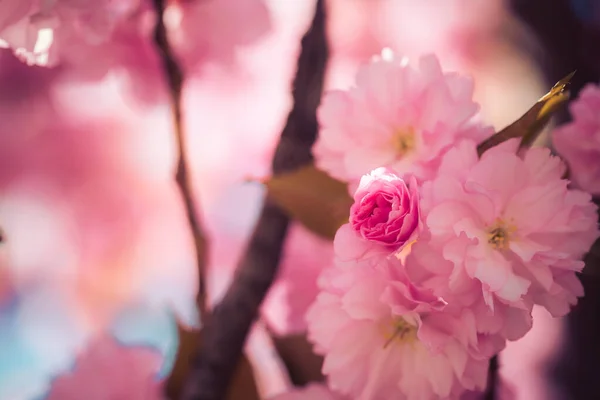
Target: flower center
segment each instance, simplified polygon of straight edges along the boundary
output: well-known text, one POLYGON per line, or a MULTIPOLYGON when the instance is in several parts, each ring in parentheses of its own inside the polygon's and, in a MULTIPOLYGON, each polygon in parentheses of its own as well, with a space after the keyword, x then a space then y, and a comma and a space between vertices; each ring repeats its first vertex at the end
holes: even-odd
POLYGON ((398 317, 393 320, 391 324, 386 326, 386 333, 385 331, 386 342, 384 345, 384 349, 394 341, 401 343, 411 343, 417 340, 417 330, 416 326, 412 325, 402 318, 398 317))
POLYGON ((414 128, 409 127, 404 129, 398 130, 393 137, 393 145, 396 151, 397 155, 401 157, 412 151, 415 147, 416 144, 414 128))
POLYGON ((502 219, 498 219, 494 225, 488 230, 488 242, 494 249, 501 250, 505 250, 509 248, 511 234, 512 234, 516 231, 516 227, 512 225, 507 225, 502 219))

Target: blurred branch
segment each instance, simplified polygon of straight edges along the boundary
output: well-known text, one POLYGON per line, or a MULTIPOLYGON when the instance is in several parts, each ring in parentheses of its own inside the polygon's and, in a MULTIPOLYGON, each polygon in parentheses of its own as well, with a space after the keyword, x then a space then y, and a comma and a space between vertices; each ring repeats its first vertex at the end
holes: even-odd
POLYGON ((489 364, 488 378, 488 382, 486 390, 484 396, 484 400, 495 400, 499 384, 499 356, 497 355, 492 357, 489 364))
POLYGON ((182 92, 184 76, 181 68, 177 62, 168 40, 167 32, 164 22, 165 0, 152 0, 158 17, 154 33, 154 41, 158 48, 168 83, 171 100, 171 105, 174 122, 175 139, 177 144, 178 158, 175 179, 183 199, 189 225, 193 235, 199 279, 197 302, 203 323, 208 319, 208 315, 206 303, 206 290, 205 285, 207 250, 207 245, 202 225, 195 206, 195 202, 190 181, 190 174, 188 166, 185 135, 182 119, 182 92))
MULTIPOLYGON (((196 355, 181 398, 185 400, 222 400, 231 380, 234 369, 242 353, 244 344, 253 322, 257 319, 259 307, 275 278, 290 219, 285 213, 267 199, 263 205, 257 224, 238 266, 232 283, 222 301, 214 308, 212 316, 203 327, 203 346, 196 355)), ((272 167, 274 174, 293 170, 311 161, 311 148, 316 138, 318 128, 316 114, 323 86, 328 50, 325 29, 325 9, 324 0, 317 0, 314 17, 310 27, 303 39, 293 86, 293 105, 275 152, 272 167)))

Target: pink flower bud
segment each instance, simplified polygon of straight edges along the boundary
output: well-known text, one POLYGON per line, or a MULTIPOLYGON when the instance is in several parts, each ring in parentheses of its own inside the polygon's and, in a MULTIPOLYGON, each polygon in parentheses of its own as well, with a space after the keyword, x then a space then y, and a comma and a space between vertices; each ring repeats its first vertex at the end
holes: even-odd
POLYGON ((415 177, 410 177, 410 185, 386 168, 378 168, 361 178, 360 184, 354 196, 355 202, 350 211, 350 223, 354 230, 367 240, 398 249, 413 240, 418 233, 419 223, 419 198, 415 177))

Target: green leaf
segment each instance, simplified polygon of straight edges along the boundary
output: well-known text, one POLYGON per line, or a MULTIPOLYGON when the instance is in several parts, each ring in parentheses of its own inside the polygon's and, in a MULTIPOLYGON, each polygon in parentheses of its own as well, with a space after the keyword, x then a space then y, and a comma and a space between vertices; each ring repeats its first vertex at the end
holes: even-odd
POLYGON ((286 212, 292 218, 297 220, 314 233, 327 238, 333 239, 338 228, 348 221, 350 208, 353 203, 353 199, 348 193, 347 185, 337 180, 310 164, 291 172, 274 176, 263 182, 267 187, 267 196, 286 212))
POLYGON ((520 143, 519 150, 530 147, 542 131, 547 125, 551 118, 569 99, 569 93, 567 88, 575 72, 574 71, 555 84, 551 90, 537 101, 523 116, 502 130, 478 145, 478 153, 480 156, 486 151, 512 138, 522 138, 520 143))

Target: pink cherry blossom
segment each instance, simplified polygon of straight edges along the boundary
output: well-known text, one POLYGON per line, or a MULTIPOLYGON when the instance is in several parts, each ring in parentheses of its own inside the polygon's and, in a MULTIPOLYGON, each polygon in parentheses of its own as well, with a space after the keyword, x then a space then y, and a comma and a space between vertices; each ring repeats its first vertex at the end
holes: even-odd
POLYGON ((294 389, 271 398, 270 400, 346 400, 347 398, 333 391, 323 384, 312 384, 298 389, 294 389))
POLYGON ((336 178, 352 183, 357 183, 361 176, 378 167, 389 167, 402 176, 410 172, 420 179, 432 178, 439 164, 439 158, 458 138, 471 138, 481 140, 490 135, 492 131, 473 121, 480 107, 473 100, 473 83, 471 79, 457 74, 443 72, 437 58, 433 55, 421 57, 416 66, 389 57, 385 52, 384 57, 377 59, 359 69, 355 86, 346 91, 336 90, 326 93, 317 114, 321 128, 318 140, 313 149, 318 167, 326 171, 336 178))
POLYGON ((430 239, 426 239, 426 235, 422 235, 419 241, 412 246, 405 262, 406 271, 411 280, 420 287, 431 290, 449 303, 449 307, 469 310, 475 321, 475 330, 478 335, 478 352, 483 355, 492 356, 503 348, 505 339, 514 340, 518 339, 527 333, 532 327, 531 309, 533 304, 530 298, 524 299, 520 304, 520 308, 511 307, 505 303, 495 302, 493 310, 486 304, 481 294, 481 285, 478 280, 470 278, 463 269, 454 267, 453 260, 460 260, 464 254, 460 253, 450 260, 443 258, 448 254, 444 253, 443 245, 430 239))
POLYGON ((322 291, 307 314, 309 329, 309 338, 314 344, 316 353, 324 355, 323 371, 328 377, 331 388, 358 400, 424 399, 455 398, 466 389, 473 390, 483 390, 486 378, 488 359, 484 357, 475 358, 478 343, 473 319, 467 314, 455 314, 444 311, 445 302, 426 291, 420 290, 409 282, 403 274, 398 260, 389 259, 387 263, 381 262, 375 267, 354 268, 338 267, 325 271, 320 281, 322 291))
POLYGON ((161 362, 160 355, 146 348, 136 347, 125 347, 118 344, 110 337, 102 337, 91 343, 89 347, 78 359, 73 371, 57 378, 54 382, 47 398, 49 400, 79 400, 84 398, 91 400, 121 399, 142 400, 160 400, 164 399, 162 383, 156 380, 161 362))
POLYGON ((350 210, 350 224, 364 239, 382 244, 395 250, 399 250, 407 243, 415 239, 418 234, 419 221, 419 198, 416 179, 410 177, 410 189, 404 180, 400 178, 391 171, 384 168, 379 168, 361 178, 359 187, 354 195, 354 203, 350 210))
POLYGON ((515 340, 528 323, 528 315, 534 302, 544 305, 554 315, 563 315, 581 294, 581 287, 574 282, 576 272, 583 267, 582 258, 599 235, 596 209, 589 195, 580 191, 567 189, 568 181, 561 178, 565 169, 559 158, 551 155, 549 149, 537 148, 529 149, 521 159, 516 153, 518 141, 513 140, 489 150, 478 160, 475 142, 463 141, 445 155, 440 167, 438 177, 423 186, 421 203, 430 237, 424 251, 420 251, 418 246, 413 246, 407 265, 409 272, 429 281, 429 285, 448 301, 447 293, 457 294, 473 303, 482 299, 490 310, 499 312, 507 305, 514 310, 504 310, 508 315, 519 320, 521 328, 513 326, 507 336, 515 340), (420 257, 421 270, 409 265, 420 257), (432 277, 426 277, 423 268, 428 269, 432 277))
POLYGON ((581 189, 595 195, 600 195, 600 86, 589 83, 580 93, 579 98, 572 102, 570 106, 573 121, 563 125, 554 130, 552 134, 553 144, 557 151, 567 162, 570 170, 570 179, 581 189))

